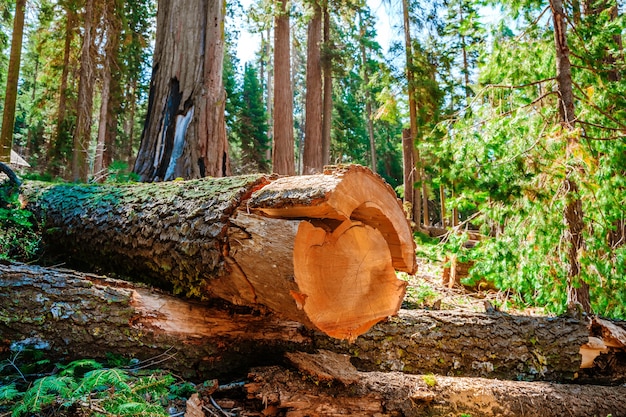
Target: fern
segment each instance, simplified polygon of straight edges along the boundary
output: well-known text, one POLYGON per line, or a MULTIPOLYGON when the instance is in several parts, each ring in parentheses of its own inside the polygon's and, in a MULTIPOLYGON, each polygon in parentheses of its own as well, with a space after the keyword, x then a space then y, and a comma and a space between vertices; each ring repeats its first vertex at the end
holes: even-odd
POLYGON ((169 386, 174 383, 174 378, 168 374, 163 376, 157 375, 152 375, 145 377, 141 377, 137 382, 133 388, 132 392, 139 395, 150 394, 153 396, 160 396, 167 395, 169 391, 169 386))
POLYGON ((60 364, 56 364, 57 368, 61 369, 59 374, 62 376, 73 376, 71 377, 82 376, 87 372, 93 370, 102 369, 103 365, 100 363, 92 359, 80 359, 72 362, 66 365, 60 364))
POLYGON ((27 390, 24 395, 23 400, 13 411, 13 416, 16 417, 28 412, 37 412, 41 411, 43 407, 56 403, 58 399, 66 399, 70 398, 76 387, 76 383, 74 379, 70 377, 56 376, 48 376, 36 380, 31 388, 27 390))
POLYGON ((74 398, 84 398, 93 391, 103 391, 109 388, 115 388, 115 392, 128 392, 132 390, 127 383, 129 376, 126 371, 115 368, 113 369, 98 369, 85 374, 80 384, 77 388, 74 394, 74 398))
POLYGON ((14 401, 24 394, 18 391, 15 384, 5 386, 0 386, 0 405, 2 405, 14 401))
POLYGON ((143 416, 164 417, 169 417, 169 413, 159 404, 150 403, 138 396, 134 401, 124 397, 119 397, 111 401, 105 402, 102 407, 108 412, 117 416, 124 417, 139 417, 143 416))
POLYGON ((30 414, 56 413, 60 409, 66 409, 76 404, 98 404, 100 413, 122 417, 159 416, 168 417, 164 406, 171 398, 176 397, 177 387, 174 376, 156 371, 142 371, 139 375, 131 371, 117 368, 103 369, 103 365, 95 360, 85 359, 72 362, 66 365, 57 364, 58 374, 38 379, 24 392, 20 392, 18 383, 0 387, 0 411, 12 409, 12 417, 18 417, 30 414))

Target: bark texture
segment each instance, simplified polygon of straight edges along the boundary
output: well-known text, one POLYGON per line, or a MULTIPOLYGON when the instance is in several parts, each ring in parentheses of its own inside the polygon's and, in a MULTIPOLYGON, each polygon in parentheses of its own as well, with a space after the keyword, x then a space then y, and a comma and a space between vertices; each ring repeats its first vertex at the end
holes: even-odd
POLYGON ((568 318, 551 319, 546 317, 512 316, 500 313, 490 314, 450 311, 402 310, 399 315, 375 326, 351 344, 339 343, 327 338, 316 338, 316 347, 350 354, 360 370, 398 371, 417 374, 430 372, 450 376, 465 376, 520 380, 572 381, 577 379, 581 364, 580 347, 588 341, 589 331, 585 322, 568 318))
POLYGON ((279 9, 275 19, 274 40, 274 77, 273 136, 274 140, 272 157, 273 165, 273 172, 285 175, 295 175, 293 119, 293 98, 291 80, 290 41, 290 20, 289 1, 281 0, 278 4, 279 9))
POLYGON ((178 178, 199 178, 208 176, 221 177, 229 174, 229 166, 224 116, 225 96, 222 80, 224 1, 182 0, 182 1, 160 1, 157 17, 157 35, 150 92, 148 113, 134 170, 140 176, 142 181, 160 181, 178 178))
POLYGON ((301 377, 294 376, 292 371, 277 367, 254 369, 249 376, 252 381, 245 386, 250 398, 262 399, 269 407, 274 407, 290 416, 368 415, 385 416, 432 416, 470 415, 474 417, 571 416, 626 416, 626 406, 623 399, 626 394, 626 387, 583 386, 534 382, 501 381, 478 378, 458 378, 429 375, 407 375, 399 373, 358 372, 346 361, 329 352, 321 352, 315 355, 302 355, 293 362, 305 374, 301 377))
POLYGON ((323 88, 322 83, 321 48, 322 44, 322 13, 320 5, 316 2, 313 2, 313 16, 308 26, 306 84, 306 110, 304 148, 303 159, 303 174, 310 174, 322 172, 323 166, 322 121, 322 108, 323 106, 322 95, 323 88))
POLYGON ((260 175, 120 186, 24 186, 23 197, 41 220, 48 256, 57 255, 84 269, 113 272, 138 278, 185 295, 209 299, 218 297, 237 304, 268 307, 288 318, 321 330, 334 337, 353 339, 377 322, 397 312, 404 295, 405 283, 396 278, 394 269, 413 273, 416 266, 411 232, 393 190, 369 170, 354 166, 314 176, 277 178, 260 175))
POLYGON ((142 285, 72 271, 16 264, 0 263, 0 352, 7 352, 9 347, 36 346, 47 349, 52 360, 70 360, 83 357, 104 357, 107 351, 143 359, 158 357, 164 361, 159 366, 200 378, 245 371, 247 367, 282 363, 282 354, 290 350, 311 351, 320 347, 340 353, 349 353, 351 362, 362 371, 395 371, 453 376, 470 376, 516 380, 521 379, 548 380, 616 385, 624 382, 626 373, 626 331, 616 323, 595 320, 591 334, 582 323, 562 318, 548 320, 537 317, 509 318, 497 315, 469 314, 456 311, 438 312, 400 310, 398 318, 377 325, 368 334, 358 337, 352 345, 334 342, 326 336, 306 329, 302 324, 247 308, 179 299, 142 285), (583 370, 578 351, 584 342, 590 357, 583 370), (528 330, 535 324, 538 330, 531 335, 528 330))
POLYGON ((45 350, 48 359, 69 361, 81 358, 105 358, 108 352, 142 360, 150 360, 157 366, 175 370, 188 377, 204 378, 243 372, 251 365, 276 363, 285 350, 300 346, 309 340, 301 334, 300 324, 240 309, 210 307, 193 301, 185 301, 137 284, 66 270, 44 268, 33 266, 0 263, 0 286, 4 289, 0 294, 0 352, 6 352, 25 347, 34 347, 45 350))
POLYGON ((73 136, 72 180, 87 182, 89 173, 88 158, 91 130, 94 86, 95 82, 94 67, 94 1, 87 1, 85 4, 85 10, 83 15, 84 25, 84 31, 82 40, 80 64, 80 77, 78 91, 76 124, 73 136))
POLYGON ((47 256, 53 259, 58 256, 81 269, 115 272, 123 275, 132 276, 188 296, 199 296, 211 278, 226 274, 222 254, 227 250, 226 239, 229 218, 252 191, 268 180, 260 176, 248 176, 206 180, 178 181, 154 184, 138 184, 111 186, 101 185, 68 185, 46 186, 35 183, 24 184, 22 197, 28 201, 29 207, 42 219, 47 256))

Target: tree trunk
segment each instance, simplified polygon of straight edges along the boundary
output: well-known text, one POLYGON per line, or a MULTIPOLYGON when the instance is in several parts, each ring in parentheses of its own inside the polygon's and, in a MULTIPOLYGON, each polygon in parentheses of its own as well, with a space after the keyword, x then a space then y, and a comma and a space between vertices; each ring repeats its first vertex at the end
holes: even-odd
POLYGON ((279 7, 275 20, 274 39, 275 39, 274 52, 274 108, 273 131, 274 139, 272 157, 273 155, 273 172, 285 175, 295 175, 293 118, 293 98, 291 82, 290 42, 290 20, 289 1, 282 0, 278 3, 279 7))
POLYGON ((15 117, 18 83, 20 67, 26 1, 24 0, 17 0, 14 19, 8 72, 3 111, 2 127, 0 133, 0 162, 9 164, 12 146, 15 121, 15 117))
MULTIPOLYGON (((125 161, 125 144, 121 142, 117 144, 118 134, 118 128, 125 115, 129 117, 133 114, 132 105, 129 101, 122 106, 123 91, 122 93, 122 75, 119 69, 118 51, 116 46, 116 50, 112 51, 111 62, 112 70, 110 84, 110 93, 107 113, 105 139, 105 146, 103 154, 103 166, 105 169, 109 167, 113 161, 125 161)), ((125 80, 123 89, 130 88, 125 80)))
POLYGON ((93 105, 93 92, 95 79, 93 66, 94 24, 94 8, 93 1, 87 1, 85 4, 84 19, 84 31, 81 50, 80 75, 77 103, 77 117, 73 140, 72 177, 73 181, 80 181, 87 182, 89 173, 88 157, 91 134, 92 113, 93 105))
POLYGON ((469 415, 473 417, 568 416, 626 416, 626 410, 623 399, 626 394, 626 387, 612 387, 569 385, 534 382, 504 381, 475 378, 460 378, 430 375, 406 375, 398 373, 359 372, 351 366, 346 357, 323 351, 313 355, 299 354, 288 354, 288 358, 300 371, 302 375, 294 375, 293 371, 278 367, 253 369, 249 376, 250 381, 245 387, 249 398, 257 398, 278 412, 283 411, 289 416, 350 415, 405 416, 434 416, 469 415))
MULTIPOLYGON (((409 112, 411 148, 403 147, 406 152, 411 152, 412 167, 405 165, 405 178, 412 178, 414 182, 408 183, 405 182, 405 202, 410 203, 412 208, 411 217, 415 223, 418 230, 421 230, 422 202, 420 190, 421 188, 421 167, 419 151, 417 147, 418 128, 417 119, 417 105, 415 95, 415 91, 413 71, 413 52, 409 13, 409 7, 408 0, 403 0, 403 21, 405 40, 406 64, 406 70, 409 112), (407 194, 407 188, 412 188, 411 192, 407 194), (412 200, 408 200, 407 196, 411 196, 412 200)), ((403 160, 408 161, 408 155, 403 160)))
POLYGON ((272 161, 272 150, 274 146, 273 121, 274 114, 273 109, 274 102, 272 93, 274 88, 272 75, 273 75, 272 67, 273 69, 273 64, 271 61, 271 29, 269 25, 266 30, 267 41, 265 53, 268 61, 267 65, 266 88, 267 117, 268 133, 268 142, 269 146, 266 152, 266 161, 272 161))
POLYGON ((222 177, 230 173, 224 117, 225 95, 222 80, 222 70, 224 39, 223 25, 225 1, 179 0, 179 1, 160 1, 157 17, 157 35, 147 117, 134 170, 143 181, 161 181, 181 178, 222 177))
POLYGON ((323 28, 323 43, 324 47, 322 57, 323 83, 323 105, 322 128, 322 150, 323 166, 329 165, 330 161, 331 135, 333 102, 332 87, 333 80, 332 69, 333 45, 330 36, 330 14, 328 8, 328 0, 322 0, 323 28))
POLYGON ((376 151, 373 125, 372 108, 372 102, 373 102, 370 85, 368 64, 367 59, 368 55, 367 54, 365 42, 365 24, 361 16, 359 14, 361 43, 360 45, 361 55, 361 62, 363 74, 363 79, 365 91, 365 106, 367 122, 368 134, 370 149, 370 165, 373 172, 377 172, 376 159, 376 151))
POLYGON ((130 107, 129 114, 126 116, 125 131, 128 142, 126 145, 125 159, 128 163, 129 167, 133 165, 135 160, 134 147, 135 118, 137 105, 136 90, 137 92, 137 79, 133 77, 133 78, 126 96, 126 102, 130 107))
POLYGON ((102 158, 102 166, 106 170, 114 160, 123 160, 124 150, 124 145, 116 146, 119 120, 123 120, 123 114, 133 114, 129 109, 132 105, 129 99, 128 105, 122 113, 122 82, 124 83, 124 88, 129 89, 132 82, 128 80, 122 81, 123 77, 119 60, 119 42, 121 35, 121 12, 115 8, 116 2, 106 2, 107 18, 107 30, 111 41, 107 38, 106 59, 109 69, 109 92, 108 107, 106 113, 104 143, 104 148, 102 158))
POLYGON ((413 273, 416 268, 412 235, 394 191, 378 177, 364 168, 354 166, 321 175, 275 179, 261 175, 181 182, 119 186, 24 186, 24 197, 33 211, 38 213, 49 257, 58 254, 77 265, 134 276, 187 295, 205 298, 222 298, 235 304, 262 305, 289 318, 319 329, 333 337, 353 339, 377 322, 397 312, 404 295, 405 283, 396 278, 394 269, 413 273))
POLYGON ((444 230, 446 227, 446 216, 447 218, 446 203, 445 191, 444 186, 442 181, 440 184, 439 190, 440 200, 440 212, 441 226, 444 230))
POLYGON ((403 157, 403 169, 404 191, 404 195, 405 209, 409 218, 414 219, 413 213, 414 213, 413 205, 415 200, 415 168, 413 148, 414 144, 410 129, 403 129, 402 137, 403 157))
POLYGON ((62 151, 69 136, 69 130, 66 112, 68 93, 68 81, 70 69, 71 46, 74 35, 76 20, 76 13, 67 3, 64 7, 66 15, 66 21, 64 45, 63 58, 63 65, 59 90, 59 101, 56 125, 55 139, 49 141, 48 154, 48 168, 53 175, 59 175, 65 158, 62 151))
POLYGON ((112 25, 110 21, 113 18, 105 12, 106 32, 107 34, 106 39, 105 54, 103 62, 102 75, 102 85, 100 109, 97 141, 94 165, 94 176, 99 180, 103 180, 106 176, 104 170, 106 168, 104 164, 104 155, 106 143, 109 105, 111 90, 111 57, 113 40, 116 35, 111 32, 112 25))
MULTIPOLYGON (((591 313, 590 293, 589 286, 581 277, 579 254, 583 247, 584 218, 576 176, 583 171, 568 163, 566 169, 566 178, 564 182, 566 206, 564 213, 564 218, 567 225, 566 239, 569 245, 568 252, 569 267, 567 280, 568 310, 575 311, 581 309, 587 313, 591 313)), ((556 76, 559 94, 558 102, 560 121, 567 134, 567 144, 566 151, 568 160, 579 145, 578 137, 573 133, 575 120, 573 88, 569 50, 566 33, 567 26, 565 14, 561 0, 550 0, 550 5, 552 9, 556 55, 556 76)))
POLYGON ((306 89, 306 103, 305 134, 303 160, 303 174, 312 174, 321 172, 323 168, 322 121, 322 109, 323 105, 322 96, 322 76, 321 57, 322 35, 322 18, 321 7, 315 0, 312 5, 314 14, 309 23, 308 31, 307 50, 306 89))

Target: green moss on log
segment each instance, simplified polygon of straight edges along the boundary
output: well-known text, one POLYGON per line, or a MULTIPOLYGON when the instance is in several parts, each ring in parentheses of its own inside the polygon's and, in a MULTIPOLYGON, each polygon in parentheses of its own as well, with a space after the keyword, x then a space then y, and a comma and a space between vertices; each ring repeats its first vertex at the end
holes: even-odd
POLYGON ((28 202, 28 208, 36 214, 43 232, 45 254, 49 262, 66 262, 80 269, 103 271, 101 257, 109 260, 109 270, 190 296, 201 296, 208 280, 224 273, 223 253, 226 249, 225 237, 230 216, 254 190, 267 182, 266 176, 260 175, 243 176, 145 184, 141 183, 108 185, 55 185, 33 182, 24 184, 23 196, 28 202))

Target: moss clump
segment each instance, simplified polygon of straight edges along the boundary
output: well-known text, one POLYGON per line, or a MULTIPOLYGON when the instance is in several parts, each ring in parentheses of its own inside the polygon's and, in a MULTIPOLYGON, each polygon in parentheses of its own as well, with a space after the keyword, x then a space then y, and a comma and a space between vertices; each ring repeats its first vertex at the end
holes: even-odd
POLYGON ((437 381, 435 375, 431 374, 426 374, 428 375, 422 375, 422 379, 427 386, 432 387, 436 386, 437 385, 437 381))

